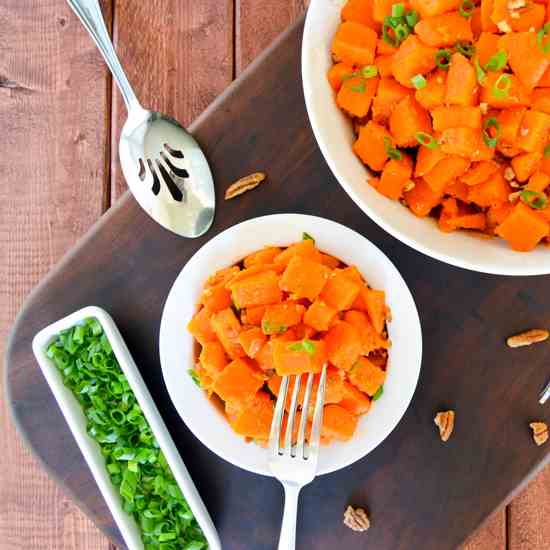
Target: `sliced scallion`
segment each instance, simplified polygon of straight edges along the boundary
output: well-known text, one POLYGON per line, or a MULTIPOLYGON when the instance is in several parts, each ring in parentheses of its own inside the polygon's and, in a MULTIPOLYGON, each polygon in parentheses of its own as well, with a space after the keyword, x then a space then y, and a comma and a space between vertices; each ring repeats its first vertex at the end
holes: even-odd
POLYGON ((440 68, 444 70, 449 70, 450 64, 452 53, 449 49, 441 49, 436 52, 435 57, 436 65, 440 68))
POLYGON ((419 19, 418 13, 414 10, 410 10, 405 16, 405 18, 407 25, 412 29, 410 30, 414 29, 414 26, 418 23, 419 19))
POLYGON ((423 132, 417 132, 415 136, 420 145, 427 147, 429 149, 434 149, 439 146, 438 141, 431 135, 427 133, 423 132))
POLYGON ((378 68, 374 65, 370 65, 363 67, 361 70, 361 76, 366 79, 375 78, 378 74, 378 68))
POLYGON ((498 140, 500 136, 500 125, 495 117, 491 117, 486 119, 483 125, 483 138, 484 142, 487 146, 492 148, 496 147, 498 140), (494 135, 492 130, 494 127, 494 135))
POLYGON ((413 86, 417 89, 421 89, 427 86, 427 82, 423 75, 419 74, 417 74, 410 79, 413 86))
POLYGON ((540 49, 545 56, 550 52, 550 21, 542 27, 537 34, 537 43, 540 49))
POLYGON ((547 196, 543 193, 538 191, 527 190, 523 190, 520 194, 520 199, 526 204, 532 208, 537 210, 544 209, 548 206, 548 200, 547 196))
POLYGON ((455 47, 456 51, 468 58, 470 58, 475 54, 476 50, 476 49, 471 43, 465 42, 456 42, 455 47))
POLYGON ((399 18, 403 16, 405 11, 405 5, 402 3, 397 3, 399 4, 394 4, 392 7, 391 15, 395 18, 399 18))
POLYGON ((462 0, 462 1, 459 7, 459 11, 460 15, 466 18, 467 18, 471 17, 475 9, 475 5, 473 1, 471 0, 462 0))
POLYGON ((490 57, 486 64, 484 68, 488 71, 497 72, 501 70, 506 66, 507 62, 507 55, 505 51, 499 50, 497 53, 490 57))
POLYGON ((492 93, 496 98, 501 99, 508 97, 511 87, 512 83, 510 75, 506 74, 501 74, 495 82, 492 88, 492 93))
POLYGON ((400 151, 396 148, 393 146, 391 138, 387 137, 384 137, 384 147, 387 155, 390 159, 395 160, 400 160, 402 159, 402 155, 400 151))

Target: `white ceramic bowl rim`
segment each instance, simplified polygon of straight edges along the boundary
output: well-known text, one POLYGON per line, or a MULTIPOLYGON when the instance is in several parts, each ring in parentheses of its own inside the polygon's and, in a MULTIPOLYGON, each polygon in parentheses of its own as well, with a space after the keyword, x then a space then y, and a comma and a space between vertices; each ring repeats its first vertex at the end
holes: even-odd
POLYGON ((340 20, 340 10, 345 1, 333 0, 311 0, 306 18, 302 46, 302 75, 305 100, 310 123, 319 147, 335 178, 358 206, 374 221, 386 231, 412 248, 440 261, 459 267, 485 273, 516 276, 550 274, 550 252, 544 245, 528 253, 515 252, 501 239, 481 239, 463 232, 445 233, 440 231, 432 219, 421 219, 416 217, 396 201, 389 200, 377 193, 367 182, 368 175, 365 167, 352 152, 353 132, 349 122, 336 106, 332 89, 327 81, 326 74, 332 63, 330 56, 330 44, 340 20))
POLYGON ((346 263, 356 265, 372 286, 386 291, 387 302, 393 312, 393 320, 387 327, 393 343, 390 353, 388 373, 382 398, 376 402, 369 413, 360 419, 357 431, 351 441, 344 443, 334 443, 322 449, 318 474, 325 474, 342 468, 362 458, 382 442, 393 430, 405 412, 414 394, 420 371, 422 348, 422 340, 419 317, 411 294, 400 274, 390 261, 379 249, 358 233, 338 223, 318 217, 294 214, 278 214, 245 221, 219 234, 206 244, 189 260, 175 280, 164 307, 160 330, 160 359, 166 386, 176 409, 192 433, 213 452, 229 462, 250 471, 265 475, 271 475, 268 467, 266 450, 256 445, 245 443, 243 438, 234 433, 225 418, 206 398, 203 391, 194 384, 187 372, 194 364, 193 339, 185 327, 195 312, 195 304, 206 279, 214 272, 233 264, 249 254, 268 245, 287 245, 301 239, 304 231, 312 235, 320 249, 341 259, 346 263))

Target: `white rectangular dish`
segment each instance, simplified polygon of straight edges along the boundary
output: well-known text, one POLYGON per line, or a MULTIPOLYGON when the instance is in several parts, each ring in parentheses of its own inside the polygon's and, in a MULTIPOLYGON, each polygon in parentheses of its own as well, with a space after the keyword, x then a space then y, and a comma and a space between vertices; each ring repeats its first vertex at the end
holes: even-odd
POLYGON ((94 318, 101 324, 115 356, 144 414, 174 476, 190 508, 205 536, 210 550, 221 550, 221 545, 218 535, 208 512, 189 474, 125 343, 113 320, 106 311, 97 307, 91 306, 82 309, 50 325, 38 333, 33 340, 33 352, 63 414, 127 545, 130 550, 144 550, 138 527, 133 518, 123 510, 121 498, 115 486, 111 483, 99 445, 87 433, 86 427, 87 423, 81 407, 69 388, 64 385, 61 374, 46 353, 48 346, 59 332, 81 323, 88 318, 94 318))

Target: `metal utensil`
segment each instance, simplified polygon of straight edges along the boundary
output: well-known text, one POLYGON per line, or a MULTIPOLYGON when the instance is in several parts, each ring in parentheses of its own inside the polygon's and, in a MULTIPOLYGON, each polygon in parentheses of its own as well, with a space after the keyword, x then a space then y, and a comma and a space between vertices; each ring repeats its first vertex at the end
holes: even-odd
POLYGON ((269 466, 275 477, 282 483, 285 493, 285 504, 278 550, 295 550, 297 510, 299 493, 302 487, 310 483, 315 477, 317 468, 325 391, 326 381, 326 363, 322 370, 316 397, 311 434, 305 442, 310 398, 312 390, 314 376, 312 372, 308 376, 302 405, 302 409, 296 444, 292 442, 301 381, 301 374, 295 377, 288 418, 284 435, 284 443, 281 447, 281 433, 283 429, 283 419, 289 381, 289 376, 284 377, 281 384, 272 423, 269 442, 269 466))
POLYGON ((179 235, 187 237, 198 237, 208 230, 213 220, 215 209, 215 195, 212 175, 207 160, 195 139, 176 121, 160 113, 144 109, 138 101, 123 70, 107 31, 98 0, 68 0, 68 2, 92 37, 110 69, 124 99, 128 112, 128 119, 121 132, 119 152, 122 169, 129 188, 142 208, 162 226, 179 235))
POLYGON ((546 403, 546 402, 550 397, 550 381, 549 381, 542 392, 541 393, 539 397, 539 403, 542 405, 546 403))

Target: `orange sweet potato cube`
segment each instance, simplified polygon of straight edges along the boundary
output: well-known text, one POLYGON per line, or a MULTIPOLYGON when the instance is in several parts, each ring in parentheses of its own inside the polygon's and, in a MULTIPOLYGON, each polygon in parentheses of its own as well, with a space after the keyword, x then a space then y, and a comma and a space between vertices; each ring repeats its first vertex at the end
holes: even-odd
POLYGON ((294 256, 298 256, 312 261, 321 263, 321 254, 316 248, 313 240, 309 239, 306 239, 293 244, 277 255, 273 260, 275 264, 283 267, 286 267, 294 256))
POLYGON ((263 316, 265 312, 266 306, 253 306, 255 307, 246 308, 241 314, 241 319, 244 324, 260 326, 263 316))
POLYGON ((370 361, 365 357, 360 357, 349 373, 349 380, 360 390, 372 397, 379 389, 383 385, 386 376, 386 372, 370 361))
POLYGON ((361 287, 359 283, 351 278, 344 270, 336 269, 330 275, 320 295, 320 299, 324 301, 329 306, 339 311, 345 310, 350 308, 357 297, 361 287))
POLYGON ((246 355, 239 342, 239 335, 242 329, 242 326, 231 308, 228 308, 212 315, 211 321, 211 325, 217 337, 223 346, 230 358, 234 358, 246 355))
POLYGON ((264 377, 252 364, 249 359, 243 358, 238 358, 228 364, 222 372, 217 377, 214 382, 213 391, 220 396, 222 400, 243 406, 252 401, 257 391, 264 385, 264 377))
POLYGON ((252 326, 242 330, 239 335, 239 342, 248 357, 253 358, 256 356, 266 341, 266 337, 261 328, 256 326, 252 326))
POLYGON ((215 286, 206 287, 201 296, 201 303, 206 308, 213 313, 231 307, 231 292, 221 283, 215 286))
POLYGON ((187 326, 188 330, 201 345, 205 345, 206 343, 216 341, 217 337, 211 324, 211 313, 206 308, 202 308, 198 313, 197 312, 187 326))
POLYGON ((262 391, 258 391, 251 401, 242 408, 238 410, 231 421, 231 425, 235 432, 243 436, 262 441, 269 439, 270 432, 274 409, 274 403, 267 392, 262 391))
POLYGON ((369 411, 371 403, 370 399, 362 392, 353 385, 346 381, 343 382, 343 389, 344 395, 341 401, 338 402, 338 405, 344 408, 354 415, 359 415, 367 413, 369 411))
POLYGON ((267 306, 261 324, 263 332, 267 335, 282 334, 289 328, 287 327, 298 325, 301 321, 305 311, 305 307, 299 304, 286 302, 288 303, 267 306))
POLYGON ((335 404, 329 404, 324 407, 323 416, 322 435, 330 439, 336 439, 344 441, 351 439, 357 426, 357 417, 352 414, 347 410, 345 408, 335 404))
POLYGON ((323 341, 313 340, 283 341, 278 339, 273 342, 273 362, 276 372, 279 376, 283 376, 308 372, 320 372, 327 358, 325 343, 323 341))
POLYGON ((389 341, 381 336, 374 328, 368 316, 362 311, 350 310, 345 313, 344 320, 357 328, 360 335, 362 346, 362 354, 367 355, 373 351, 380 349, 388 349, 390 345, 389 341))
POLYGON ((544 237, 548 236, 550 227, 549 223, 528 206, 522 202, 518 202, 512 211, 500 225, 496 228, 495 232, 500 236, 505 239, 514 250, 526 252, 532 250, 544 237))
POLYGON ((248 256, 244 259, 244 265, 246 269, 254 265, 263 264, 270 264, 274 262, 274 258, 281 253, 281 248, 278 247, 268 246, 248 256))
POLYGON ((317 331, 324 331, 328 330, 331 322, 337 314, 337 310, 331 307, 322 300, 320 299, 316 299, 307 310, 304 316, 304 323, 312 327, 317 331))
POLYGON ((330 362, 337 367, 347 371, 350 370, 362 352, 362 344, 360 334, 356 327, 344 321, 336 321, 324 337, 330 362))
POLYGON ((226 356, 225 351, 220 342, 213 342, 205 343, 202 348, 200 353, 199 360, 201 365, 208 375, 213 378, 217 376, 226 366, 228 362, 226 356))
POLYGON ((240 309, 255 306, 268 305, 281 302, 282 296, 281 290, 279 287, 279 276, 273 271, 269 270, 252 275, 230 285, 234 304, 240 309))
POLYGON ((337 31, 332 44, 332 53, 336 60, 341 61, 352 66, 356 65, 361 66, 369 65, 373 63, 377 40, 377 35, 374 30, 362 24, 351 21, 346 21, 342 23, 337 31))
POLYGON ((322 264, 299 256, 295 256, 290 261, 281 278, 280 285, 281 289, 292 294, 296 299, 305 298, 311 301, 315 300, 322 290, 328 280, 331 270, 322 264))

